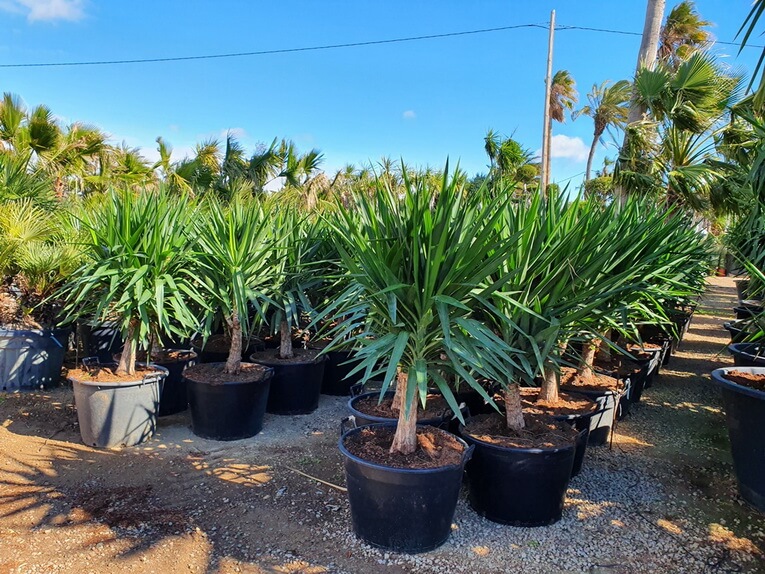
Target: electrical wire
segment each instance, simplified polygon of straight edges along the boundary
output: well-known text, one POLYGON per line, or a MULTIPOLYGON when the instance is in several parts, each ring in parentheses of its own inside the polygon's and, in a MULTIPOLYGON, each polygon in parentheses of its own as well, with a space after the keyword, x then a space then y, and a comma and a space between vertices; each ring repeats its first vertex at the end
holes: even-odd
POLYGON ((92 66, 138 64, 232 58, 325 50, 388 44, 437 39, 462 36, 497 32, 523 28, 535 28, 548 29, 547 24, 522 24, 501 27, 428 35, 358 42, 325 45, 243 52, 205 55, 114 60, 67 62, 50 62, 11 64, 0 64, 0 68, 56 67, 77 66, 92 66))
MULTIPOLYGON (((437 34, 357 42, 255 51, 189 56, 165 57, 134 59, 57 62, 42 62, 7 64, 0 64, 0 68, 31 68, 54 67, 97 66, 159 63, 249 57, 350 48, 439 39, 472 35, 491 33, 527 28, 550 29, 548 24, 530 24, 523 24, 481 29, 437 34)), ((557 25, 556 30, 564 31, 573 30, 631 36, 642 36, 642 33, 620 30, 581 26, 557 25)), ((715 41, 715 44, 735 46, 741 45, 734 42, 715 41)), ((747 45, 746 48, 765 48, 761 45, 747 45)))

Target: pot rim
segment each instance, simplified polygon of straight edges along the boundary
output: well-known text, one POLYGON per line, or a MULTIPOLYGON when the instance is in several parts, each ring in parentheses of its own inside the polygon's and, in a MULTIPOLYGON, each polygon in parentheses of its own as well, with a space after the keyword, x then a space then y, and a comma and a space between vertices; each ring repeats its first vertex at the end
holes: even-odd
POLYGON ((765 391, 761 391, 735 383, 723 377, 723 375, 730 371, 740 371, 755 374, 760 374, 765 375, 765 367, 743 367, 732 366, 720 368, 713 370, 711 374, 713 382, 725 389, 745 395, 754 399, 765 400, 765 391))
POLYGON ((576 446, 576 441, 582 433, 590 428, 577 431, 577 438, 572 440, 571 444, 565 447, 554 447, 542 448, 536 447, 532 448, 516 447, 509 447, 490 443, 477 438, 467 432, 464 425, 460 424, 459 429, 461 435, 469 437, 469 439, 481 445, 481 447, 506 452, 511 452, 531 454, 552 454, 570 450, 575 452, 576 446))
POLYGON ((132 381, 116 382, 109 382, 87 381, 81 380, 73 376, 67 376, 67 380, 85 386, 113 388, 125 388, 150 384, 159 384, 169 373, 168 369, 159 365, 151 364, 151 366, 161 372, 154 375, 150 375, 144 378, 132 381))
POLYGON ((464 446, 461 463, 457 464, 452 464, 434 468, 420 469, 413 469, 394 467, 368 461, 358 456, 353 454, 345 447, 344 442, 349 435, 360 432, 362 429, 375 427, 377 428, 390 427, 395 428, 396 423, 386 422, 360 426, 353 428, 343 432, 338 441, 338 446, 341 453, 347 458, 357 463, 373 469, 399 473, 403 473, 417 475, 432 474, 456 470, 463 467, 472 455, 474 447, 470 445, 460 437, 441 429, 431 426, 418 424, 417 426, 448 434, 464 446))
POLYGON ((291 360, 288 362, 277 359, 273 360, 263 359, 255 359, 254 356, 263 351, 250 354, 250 362, 273 368, 276 367, 302 366, 311 365, 319 365, 327 360, 327 354, 317 354, 312 360, 298 361, 291 360))
MULTIPOLYGON (((193 379, 188 377, 188 371, 191 370, 193 374, 195 368, 198 367, 213 365, 225 365, 225 362, 215 362, 211 363, 199 363, 185 369, 182 376, 184 380, 193 383, 217 387, 222 386, 229 386, 268 383, 273 377, 274 373, 274 369, 263 365, 257 365, 265 367, 265 374, 263 378, 253 381, 228 381, 212 383, 208 381, 204 381, 193 379)), ((256 364, 258 363, 244 362, 243 360, 242 364, 256 364)))
MULTIPOLYGON (((379 395, 379 391, 373 391, 350 397, 347 403, 348 408, 355 417, 356 413, 366 419, 376 421, 375 424, 394 423, 397 421, 397 417, 393 417, 389 418, 366 414, 354 407, 352 403, 357 400, 368 396, 379 395)), ((454 413, 449 409, 447 414, 445 414, 440 417, 436 417, 418 420, 417 425, 431 426, 435 423, 441 423, 453 417, 454 413)), ((395 391, 389 390, 384 395, 393 395, 395 391)), ((372 425, 363 425, 367 427, 372 425)))
POLYGON ((72 330, 71 327, 54 327, 56 328, 38 329, 0 329, 0 337, 11 337, 32 336, 30 335, 48 337, 58 333, 65 333, 69 334, 72 330))
MULTIPOLYGON (((171 352, 186 353, 192 355, 186 358, 175 360, 177 361, 164 361, 160 362, 156 361, 152 361, 152 364, 159 366, 166 364, 174 364, 179 363, 185 361, 189 361, 197 359, 199 355, 195 350, 184 349, 168 348, 164 348, 160 350, 163 352, 171 352)), ((119 357, 121 357, 122 352, 113 353, 112 357, 115 361, 119 361, 119 357)))

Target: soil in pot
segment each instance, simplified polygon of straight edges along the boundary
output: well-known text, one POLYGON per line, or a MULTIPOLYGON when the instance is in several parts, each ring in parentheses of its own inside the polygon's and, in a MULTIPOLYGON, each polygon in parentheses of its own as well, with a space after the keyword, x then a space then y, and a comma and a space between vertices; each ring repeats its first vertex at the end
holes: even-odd
POLYGON ((722 376, 726 379, 736 384, 760 391, 765 391, 765 370, 761 373, 754 373, 737 370, 729 370, 722 376))
POLYGON ((467 467, 470 505, 481 515, 495 522, 520 526, 541 526, 555 523, 561 518, 567 486, 571 476, 575 454, 575 444, 579 433, 566 423, 542 416, 526 416, 526 427, 521 433, 508 429, 502 416, 497 414, 472 417, 461 431, 465 440, 477 448, 467 467))
POLYGON ((225 363, 206 363, 189 367, 184 371, 191 414, 193 432, 198 436, 215 440, 234 440, 252 437, 262 430, 270 383, 273 373, 272 369, 252 363, 242 363, 240 373, 233 375, 224 372, 225 363))
POLYGON ((324 367, 326 359, 324 355, 319 356, 320 351, 312 349, 294 349, 294 357, 287 359, 280 358, 275 350, 261 351, 251 354, 250 361, 273 368, 274 374, 268 399, 267 412, 280 415, 286 415, 309 414, 317 409, 320 397, 324 367))
MULTIPOLYGON (((364 414, 374 417, 385 418, 393 420, 398 419, 399 413, 392 408, 393 398, 392 393, 387 393, 382 402, 378 403, 379 399, 379 393, 375 393, 364 396, 360 396, 353 404, 354 408, 364 414)), ((417 420, 439 419, 448 414, 452 413, 444 397, 438 394, 428 394, 425 409, 418 400, 417 405, 417 420)))
POLYGON ((135 375, 116 374, 116 365, 105 365, 101 364, 89 369, 71 369, 67 377, 72 381, 79 425, 83 442, 91 446, 106 448, 118 446, 133 446, 151 438, 155 432, 159 407, 160 389, 161 380, 167 375, 167 369, 155 366, 137 366, 135 375))
POLYGON ((464 441, 439 429, 420 426, 417 431, 419 448, 411 455, 391 455, 389 451, 395 429, 394 424, 379 424, 350 430, 340 438, 339 447, 345 458, 346 481, 354 533, 361 539, 376 547, 399 552, 414 553, 430 551, 444 543, 449 536, 459 494, 465 465, 473 451, 464 441))

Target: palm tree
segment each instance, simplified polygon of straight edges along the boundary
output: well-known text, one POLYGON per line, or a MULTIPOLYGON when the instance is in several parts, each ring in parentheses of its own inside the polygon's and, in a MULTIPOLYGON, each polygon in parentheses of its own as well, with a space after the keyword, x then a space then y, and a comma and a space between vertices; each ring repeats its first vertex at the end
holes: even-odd
POLYGON ((631 84, 624 79, 612 85, 607 81, 599 85, 593 85, 592 91, 587 95, 589 104, 576 111, 571 115, 575 119, 582 114, 593 118, 594 124, 593 140, 589 151, 586 169, 585 182, 589 181, 594 155, 598 142, 603 143, 602 138, 604 133, 612 128, 623 129, 626 125, 629 112, 629 104, 631 97, 631 84))
POLYGON ((660 33, 660 43, 658 49, 658 59, 675 68, 682 62, 687 60, 694 52, 705 49, 712 42, 712 35, 703 28, 712 25, 709 21, 702 20, 691 0, 684 0, 674 7, 668 16, 660 33))
POLYGON ((578 100, 578 96, 574 79, 567 70, 560 70, 555 73, 552 80, 550 95, 550 113, 548 123, 546 127, 549 135, 547 142, 548 149, 546 154, 547 164, 545 167, 545 173, 550 174, 552 130, 552 121, 554 120, 561 123, 565 123, 565 114, 572 111, 578 100))

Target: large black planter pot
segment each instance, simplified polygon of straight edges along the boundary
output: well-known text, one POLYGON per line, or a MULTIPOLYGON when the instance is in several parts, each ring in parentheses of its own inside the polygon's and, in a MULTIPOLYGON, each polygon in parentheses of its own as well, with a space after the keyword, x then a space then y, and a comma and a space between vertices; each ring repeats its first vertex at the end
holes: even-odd
POLYGON ((152 364, 160 372, 132 382, 102 382, 84 381, 71 377, 78 420, 82 440, 86 445, 104 448, 137 445, 151 438, 156 430, 160 396, 160 384, 167 374, 167 369, 152 364))
POLYGON ((747 279, 739 279, 735 281, 737 294, 739 301, 743 301, 750 298, 748 293, 749 289, 750 281, 747 279))
POLYGON ((742 305, 740 306, 734 307, 735 316, 737 320, 748 320, 762 313, 763 313, 763 307, 755 305, 742 305))
POLYGON ((324 368, 324 372, 321 389, 321 394, 340 396, 346 396, 350 395, 350 388, 361 380, 364 371, 360 371, 348 378, 349 373, 358 365, 358 361, 351 361, 354 355, 353 351, 330 351, 326 354, 327 358, 324 368))
MULTIPOLYGON (((460 490, 465 463, 470 459, 473 449, 459 439, 465 448, 461 464, 421 470, 393 468, 369 462, 350 453, 345 446, 346 439, 360 431, 361 427, 344 432, 339 441, 339 448, 345 459, 345 469, 353 530, 358 538, 376 547, 403 553, 418 553, 430 551, 442 545, 448 538, 460 490)), ((381 427, 393 425, 373 425, 381 427)))
POLYGON ((176 351, 182 354, 180 360, 170 361, 157 361, 154 363, 164 367, 168 370, 168 374, 162 385, 160 404, 159 416, 167 416, 181 412, 188 408, 188 396, 186 386, 186 381, 183 376, 185 369, 196 364, 197 358, 197 354, 193 351, 176 351))
POLYGON ((606 391, 595 391, 581 390, 574 387, 561 386, 561 390, 586 396, 598 404, 598 409, 594 415, 590 417, 590 431, 588 439, 588 444, 594 446, 599 446, 608 443, 616 416, 619 403, 626 390, 618 391, 604 390, 606 391))
POLYGON ((474 511, 492 521, 509 525, 530 527, 550 525, 561 519, 565 496, 574 463, 575 444, 561 448, 539 449, 509 448, 491 444, 472 437, 461 427, 461 434, 467 443, 475 446, 475 452, 466 469, 469 489, 469 500, 474 511))
POLYGON ((752 334, 747 329, 748 320, 735 320, 733 321, 726 322, 722 325, 730 334, 731 343, 741 343, 752 334))
POLYGON ((0 330, 0 391, 31 390, 56 386, 60 381, 63 362, 71 329, 56 329, 52 330, 0 330))
POLYGON ((576 430, 580 431, 576 439, 574 460, 571 472, 571 479, 580 473, 583 466, 587 446, 590 433, 590 422, 593 416, 601 412, 598 410, 593 412, 584 414, 560 415, 553 415, 554 419, 567 422, 573 426, 576 430))
POLYGON ((732 355, 736 366, 761 367, 765 367, 765 350, 760 343, 735 343, 728 346, 728 352, 732 355))
POLYGON ((78 333, 82 340, 82 347, 87 356, 91 357, 93 356, 97 357, 100 363, 108 364, 112 362, 114 354, 121 352, 123 345, 123 341, 119 329, 113 324, 92 325, 84 323, 78 325, 78 333))
MULTIPOLYGON (((376 416, 364 413, 356 408, 356 404, 363 399, 370 397, 379 397, 379 392, 369 392, 352 397, 348 402, 348 408, 355 421, 356 427, 375 424, 396 424, 397 419, 376 416)), ((448 411, 440 417, 418 420, 418 425, 432 426, 447 430, 453 415, 452 411, 448 411)), ((394 395, 394 391, 387 391, 385 397, 391 399, 394 395)), ((467 413, 466 409, 463 413, 463 415, 467 413)))
MULTIPOLYGON (((765 512, 765 392, 739 385, 727 380, 722 376, 732 368, 724 368, 712 371, 712 378, 721 388, 731 446, 734 468, 741 496, 758 510, 765 512)), ((761 367, 735 367, 735 370, 765 375, 765 369, 761 367)))
POLYGON ((201 380, 195 380, 194 368, 191 367, 184 372, 192 423, 192 429, 195 435, 209 439, 224 441, 243 439, 254 436, 262 430, 270 384, 273 373, 270 369, 266 370, 263 378, 255 381, 247 382, 225 382, 212 384, 201 380))
POLYGON ((322 356, 301 362, 286 362, 275 359, 269 359, 260 354, 251 355, 250 361, 272 368, 274 372, 268 397, 267 412, 271 414, 284 415, 310 414, 318 408, 321 391, 326 356, 322 356))

